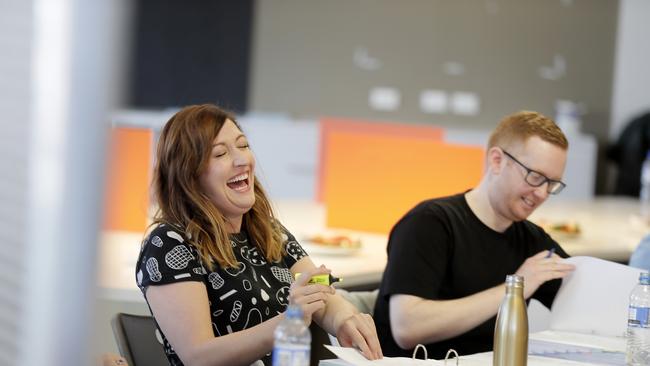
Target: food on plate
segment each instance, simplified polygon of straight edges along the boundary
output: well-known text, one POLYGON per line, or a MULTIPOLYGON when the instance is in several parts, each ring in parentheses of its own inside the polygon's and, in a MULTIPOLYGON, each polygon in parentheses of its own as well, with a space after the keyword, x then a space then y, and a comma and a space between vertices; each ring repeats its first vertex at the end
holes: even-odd
POLYGON ((358 239, 353 239, 345 235, 326 236, 322 235, 317 235, 306 239, 311 243, 324 246, 340 248, 357 248, 361 247, 361 241, 358 239))
POLYGON ((576 236, 580 234, 581 230, 580 226, 577 222, 573 221, 562 221, 552 222, 545 220, 540 220, 536 223, 540 226, 547 232, 553 234, 553 233, 564 234, 572 236, 576 236))

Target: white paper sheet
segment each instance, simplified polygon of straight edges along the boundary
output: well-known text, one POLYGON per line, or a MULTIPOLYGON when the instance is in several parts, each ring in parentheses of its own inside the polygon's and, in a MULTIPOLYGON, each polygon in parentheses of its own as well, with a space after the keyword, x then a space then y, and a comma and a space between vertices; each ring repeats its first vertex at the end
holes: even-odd
POLYGON ((590 364, 617 366, 626 366, 625 353, 620 351, 614 351, 605 349, 598 347, 591 347, 550 341, 531 339, 529 342, 529 355, 553 359, 580 362, 590 364))
MULTIPOLYGON (((532 345, 532 341, 538 341, 551 342, 559 344, 564 344, 570 346, 578 346, 596 348, 609 351, 624 352, 626 348, 625 337, 612 337, 598 336, 591 334, 586 334, 569 332, 555 331, 548 330, 546 331, 535 333, 529 335, 529 341, 532 345)), ((529 351, 532 349, 529 345, 529 351)))
POLYGON ((591 257, 572 257, 564 261, 576 265, 576 270, 565 278, 552 306, 550 321, 550 330, 609 336, 622 336, 626 330, 628 309, 629 294, 638 281, 639 274, 643 270, 591 257))
POLYGON ((325 347, 336 355, 340 359, 354 366, 388 366, 392 365, 415 366, 427 366, 444 365, 444 362, 432 360, 423 360, 400 357, 385 357, 379 360, 367 360, 360 352, 353 348, 325 345, 325 347))

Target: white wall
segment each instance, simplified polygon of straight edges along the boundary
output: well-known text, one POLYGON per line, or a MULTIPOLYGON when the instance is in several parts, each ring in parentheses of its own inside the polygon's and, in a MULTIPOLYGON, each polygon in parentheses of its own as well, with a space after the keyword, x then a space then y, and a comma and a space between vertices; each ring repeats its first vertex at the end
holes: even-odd
POLYGON ((616 139, 625 125, 632 118, 642 113, 650 110, 650 23, 649 19, 650 13, 650 0, 620 0, 618 32, 617 37, 612 107, 612 112, 610 130, 610 139, 616 139))
POLYGON ((130 0, 100 1, 70 0, 0 0, 0 237, 0 365, 90 365, 92 321, 96 250, 104 167, 104 141, 109 127, 108 111, 122 98, 126 75, 123 61, 128 49, 116 47, 127 43, 121 38, 126 35, 130 0))
POLYGON ((21 308, 20 295, 25 291, 22 280, 27 266, 24 262, 26 233, 26 215, 27 153, 24 146, 29 134, 28 125, 25 121, 29 118, 30 72, 31 42, 33 21, 32 16, 33 10, 32 1, 18 0, 0 1, 0 234, 0 317, 0 365, 17 365, 18 349, 21 340, 15 334, 21 323, 21 308))
MULTIPOLYGON (((596 166, 597 156, 597 142, 594 136, 572 131, 564 131, 569 142, 569 148, 567 156, 567 161, 563 179, 567 186, 559 195, 553 197, 553 201, 562 200, 587 200, 593 198, 595 189, 596 166)), ((445 141, 458 144, 475 145, 484 148, 487 144, 491 131, 468 130, 449 128, 445 130, 445 141)))

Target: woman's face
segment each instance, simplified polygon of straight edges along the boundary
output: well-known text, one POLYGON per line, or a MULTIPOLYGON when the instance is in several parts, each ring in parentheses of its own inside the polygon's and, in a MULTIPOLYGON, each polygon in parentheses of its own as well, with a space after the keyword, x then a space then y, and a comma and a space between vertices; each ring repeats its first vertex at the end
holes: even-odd
POLYGON ((255 160, 246 137, 231 120, 226 120, 219 133, 213 142, 212 149, 207 169, 200 178, 202 187, 218 210, 224 215, 229 222, 233 232, 239 232, 243 215, 250 210, 255 202, 254 179, 255 160))

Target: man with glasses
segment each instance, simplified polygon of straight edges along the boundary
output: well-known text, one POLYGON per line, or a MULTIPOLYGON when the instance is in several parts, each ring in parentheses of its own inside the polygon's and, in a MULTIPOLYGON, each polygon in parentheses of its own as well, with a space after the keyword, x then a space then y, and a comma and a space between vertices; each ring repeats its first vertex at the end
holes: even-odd
POLYGON ((408 212, 392 229, 388 245, 388 259, 375 309, 374 317, 385 356, 410 356, 416 344, 425 344, 430 358, 443 358, 448 349, 452 348, 462 355, 492 350, 495 318, 500 303, 505 293, 504 282, 506 275, 516 273, 525 278, 524 295, 526 299, 535 298, 550 308, 562 278, 575 268, 561 260, 568 255, 543 229, 527 220, 530 214, 550 196, 561 192, 565 185, 561 180, 564 173, 568 144, 565 136, 553 121, 538 113, 524 111, 505 117, 491 134, 487 148, 485 173, 477 187, 462 194, 424 201, 408 212))

